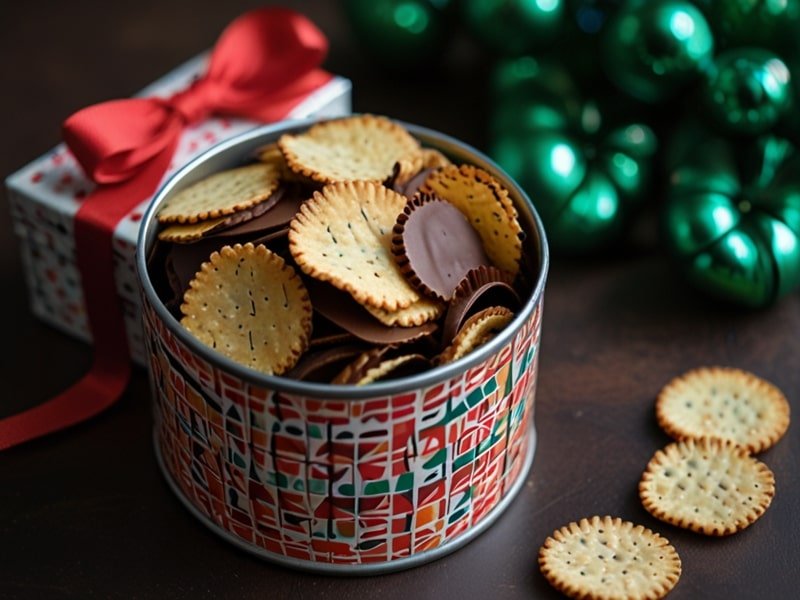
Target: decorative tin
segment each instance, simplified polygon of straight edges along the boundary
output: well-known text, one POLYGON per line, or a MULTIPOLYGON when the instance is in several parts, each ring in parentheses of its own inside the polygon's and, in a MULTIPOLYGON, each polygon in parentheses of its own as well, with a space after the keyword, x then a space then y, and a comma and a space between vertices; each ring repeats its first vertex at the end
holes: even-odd
POLYGON ((137 263, 143 291, 144 327, 154 399, 156 452, 165 475, 176 494, 208 527, 237 545, 274 562, 313 571, 358 574, 397 570, 440 557, 474 538, 500 515, 523 483, 534 455, 533 415, 542 298, 548 263, 547 248, 540 222, 524 192, 481 153, 447 136, 419 127, 405 125, 425 145, 438 148, 458 162, 468 162, 490 171, 509 189, 527 234, 524 252, 533 292, 513 322, 489 343, 463 359, 419 375, 358 387, 311 383, 264 375, 235 363, 203 345, 182 328, 157 297, 146 270, 146 257, 156 238, 156 207, 174 192, 214 172, 244 162, 256 148, 274 140, 285 132, 307 129, 311 120, 261 128, 224 142, 189 164, 164 186, 145 215, 137 252, 137 263))

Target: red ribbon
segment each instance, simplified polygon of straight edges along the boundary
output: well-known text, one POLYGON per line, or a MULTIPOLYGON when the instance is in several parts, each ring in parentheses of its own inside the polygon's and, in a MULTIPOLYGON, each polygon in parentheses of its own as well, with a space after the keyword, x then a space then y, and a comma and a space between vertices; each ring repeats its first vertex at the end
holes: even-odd
POLYGON ((252 10, 233 21, 223 32, 212 53, 206 75, 168 99, 151 98, 115 100, 88 107, 67 118, 63 126, 63 138, 85 171, 99 186, 83 202, 75 217, 76 255, 94 347, 94 361, 88 373, 66 391, 36 407, 0 421, 0 449, 4 449, 84 421, 114 404, 124 391, 132 373, 123 316, 114 281, 112 242, 115 226, 139 204, 154 193, 168 167, 183 128, 217 113, 267 122, 281 120, 310 93, 332 79, 330 74, 318 68, 327 53, 327 41, 323 33, 303 15, 281 7, 252 10))

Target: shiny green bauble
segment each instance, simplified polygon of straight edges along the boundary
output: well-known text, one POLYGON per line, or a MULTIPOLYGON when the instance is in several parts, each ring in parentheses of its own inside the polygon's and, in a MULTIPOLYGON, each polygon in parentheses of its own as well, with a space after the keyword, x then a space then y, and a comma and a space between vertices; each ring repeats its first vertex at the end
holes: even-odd
POLYGON ((477 40, 496 53, 508 55, 518 55, 546 45, 555 39, 561 29, 564 12, 565 0, 460 0, 462 21, 477 40))
POLYGON ((697 77, 710 60, 714 49, 714 40, 708 24, 702 13, 692 3, 682 0, 632 0, 608 22, 603 35, 603 64, 607 75, 620 89, 639 100, 650 103, 662 101, 677 93, 679 89, 697 77))
POLYGON ((530 56, 525 56, 517 58, 501 60, 495 65, 491 79, 491 92, 493 104, 496 108, 490 116, 490 131, 492 135, 513 131, 536 131, 544 127, 552 128, 578 116, 581 106, 576 86, 571 75, 562 65, 530 56))
POLYGON ((791 140, 796 144, 800 145, 800 53, 787 65, 790 72, 791 94, 791 100, 789 108, 785 111, 783 120, 776 129, 791 140))
POLYGON ((436 61, 448 39, 449 28, 444 9, 450 1, 422 0, 345 0, 345 9, 354 34, 366 52, 367 56, 385 66, 397 69, 410 69, 427 66, 436 61))
POLYGON ((728 132, 740 134, 760 134, 772 128, 789 108, 792 94, 790 73, 783 61, 771 52, 756 48, 731 49, 719 55, 708 72, 704 90, 705 101, 713 118, 728 132))
POLYGON ((606 246, 618 237, 630 212, 647 194, 652 160, 657 145, 654 133, 646 125, 635 123, 609 125, 604 122, 602 113, 595 103, 583 101, 578 97, 567 73, 557 65, 537 61, 534 69, 530 57, 516 60, 523 76, 510 86, 507 74, 514 71, 512 63, 501 64, 495 74, 495 86, 499 80, 508 95, 499 98, 493 116, 491 155, 528 193, 542 218, 551 248, 562 254, 587 253, 606 246))
POLYGON ((773 49, 796 45, 796 37, 800 36, 800 0, 703 0, 707 4, 712 24, 724 47, 750 46, 755 45, 773 49))
POLYGON ((624 2, 624 0, 567 0, 567 6, 576 27, 581 33, 592 35, 598 34, 612 15, 617 11, 624 2))
POLYGON ((692 282, 699 288, 714 296, 746 307, 763 307, 800 286, 800 156, 788 140, 768 136, 739 146, 721 138, 701 137, 682 156, 682 163, 671 173, 669 194, 664 217, 665 238, 692 282))

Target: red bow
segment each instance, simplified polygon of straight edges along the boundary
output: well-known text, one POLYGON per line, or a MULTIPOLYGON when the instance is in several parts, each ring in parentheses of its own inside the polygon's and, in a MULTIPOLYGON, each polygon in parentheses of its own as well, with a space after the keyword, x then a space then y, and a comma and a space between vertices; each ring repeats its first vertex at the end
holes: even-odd
POLYGON ((279 8, 268 8, 250 12, 233 21, 222 34, 212 54, 207 74, 182 91, 167 99, 150 98, 109 101, 80 110, 65 121, 63 128, 64 139, 88 175, 99 184, 117 183, 133 177, 148 163, 165 154, 171 155, 184 126, 203 121, 213 113, 240 116, 259 121, 271 122, 283 118, 302 99, 328 81, 331 76, 318 68, 327 53, 327 40, 314 24, 299 13, 279 8))
POLYGON ((266 8, 248 12, 232 22, 223 32, 212 53, 207 74, 186 89, 166 99, 154 98, 114 100, 82 109, 64 121, 63 138, 90 178, 101 185, 82 202, 75 221, 76 255, 94 347, 94 362, 89 372, 68 390, 39 406, 0 421, 0 450, 86 420, 111 405, 121 396, 130 378, 130 360, 123 317, 115 286, 112 245, 115 226, 140 203, 152 195, 166 172, 183 128, 218 113, 268 122, 282 119, 311 92, 328 82, 332 75, 318 68, 327 53, 327 41, 321 31, 301 14, 283 8, 266 8))

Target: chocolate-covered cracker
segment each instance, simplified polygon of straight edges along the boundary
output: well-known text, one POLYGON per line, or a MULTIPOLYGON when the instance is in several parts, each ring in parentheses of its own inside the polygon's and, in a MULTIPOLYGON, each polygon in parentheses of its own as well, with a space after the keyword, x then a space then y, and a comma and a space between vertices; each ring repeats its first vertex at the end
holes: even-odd
POLYGON ((205 178, 179 191, 161 205, 157 217, 160 223, 195 223, 228 215, 250 208, 268 199, 279 186, 280 180, 280 172, 274 165, 262 164, 255 164, 223 171, 205 178))
POLYGON ((320 382, 329 382, 340 372, 347 363, 364 351, 364 347, 356 344, 340 345, 316 351, 311 351, 303 355, 298 363, 286 376, 300 380, 320 382))
POLYGON ((427 169, 424 169, 412 177, 406 182, 402 184, 395 183, 392 187, 396 191, 404 195, 409 199, 412 199, 416 194, 427 178, 436 169, 431 168, 427 169))
MULTIPOLYGON (((177 243, 192 243, 200 239, 210 237, 214 235, 226 235, 227 230, 236 229, 238 225, 247 223, 265 214, 278 204, 285 192, 285 188, 279 188, 265 200, 251 207, 221 217, 190 223, 184 223, 172 224, 159 233, 159 240, 177 243)), ((235 234, 227 234, 230 237, 235 234)))
POLYGON ((521 301, 518 294, 511 285, 513 280, 511 275, 495 267, 482 266, 468 272, 456 288, 446 314, 442 328, 442 338, 443 346, 447 346, 451 342, 466 320, 472 315, 486 308, 493 306, 501 306, 516 312, 521 306, 521 301))
POLYGON ((419 354, 409 354, 391 357, 397 348, 390 346, 368 350, 357 357, 353 362, 349 364, 333 379, 332 383, 343 384, 365 385, 382 379, 402 377, 420 372, 430 366, 430 360, 419 354))
POLYGON ((431 193, 453 204, 465 215, 481 237, 484 249, 494 265, 515 275, 517 274, 522 253, 522 244, 523 232, 519 223, 516 209, 506 189, 489 173, 472 165, 464 164, 459 167, 454 165, 439 169, 428 177, 420 191, 424 193, 431 193))
POLYGON ((288 229, 289 222, 293 219, 305 199, 305 195, 296 187, 286 187, 280 190, 278 199, 266 211, 262 211, 249 220, 243 220, 231 227, 215 230, 212 235, 219 237, 232 238, 243 238, 262 235, 273 230, 288 229))
POLYGON ((332 286, 319 281, 307 278, 306 283, 315 311, 330 321, 356 337, 369 343, 382 345, 407 343, 428 336, 437 330, 437 325, 433 322, 414 327, 393 327, 382 324, 372 316, 348 294, 332 286))
POLYGON ((408 201, 403 211, 398 217, 393 230, 392 251, 403 273, 415 288, 427 295, 444 300, 449 300, 460 282, 471 269, 492 264, 484 251, 480 237, 461 211, 451 204, 431 195, 419 195, 408 201))

